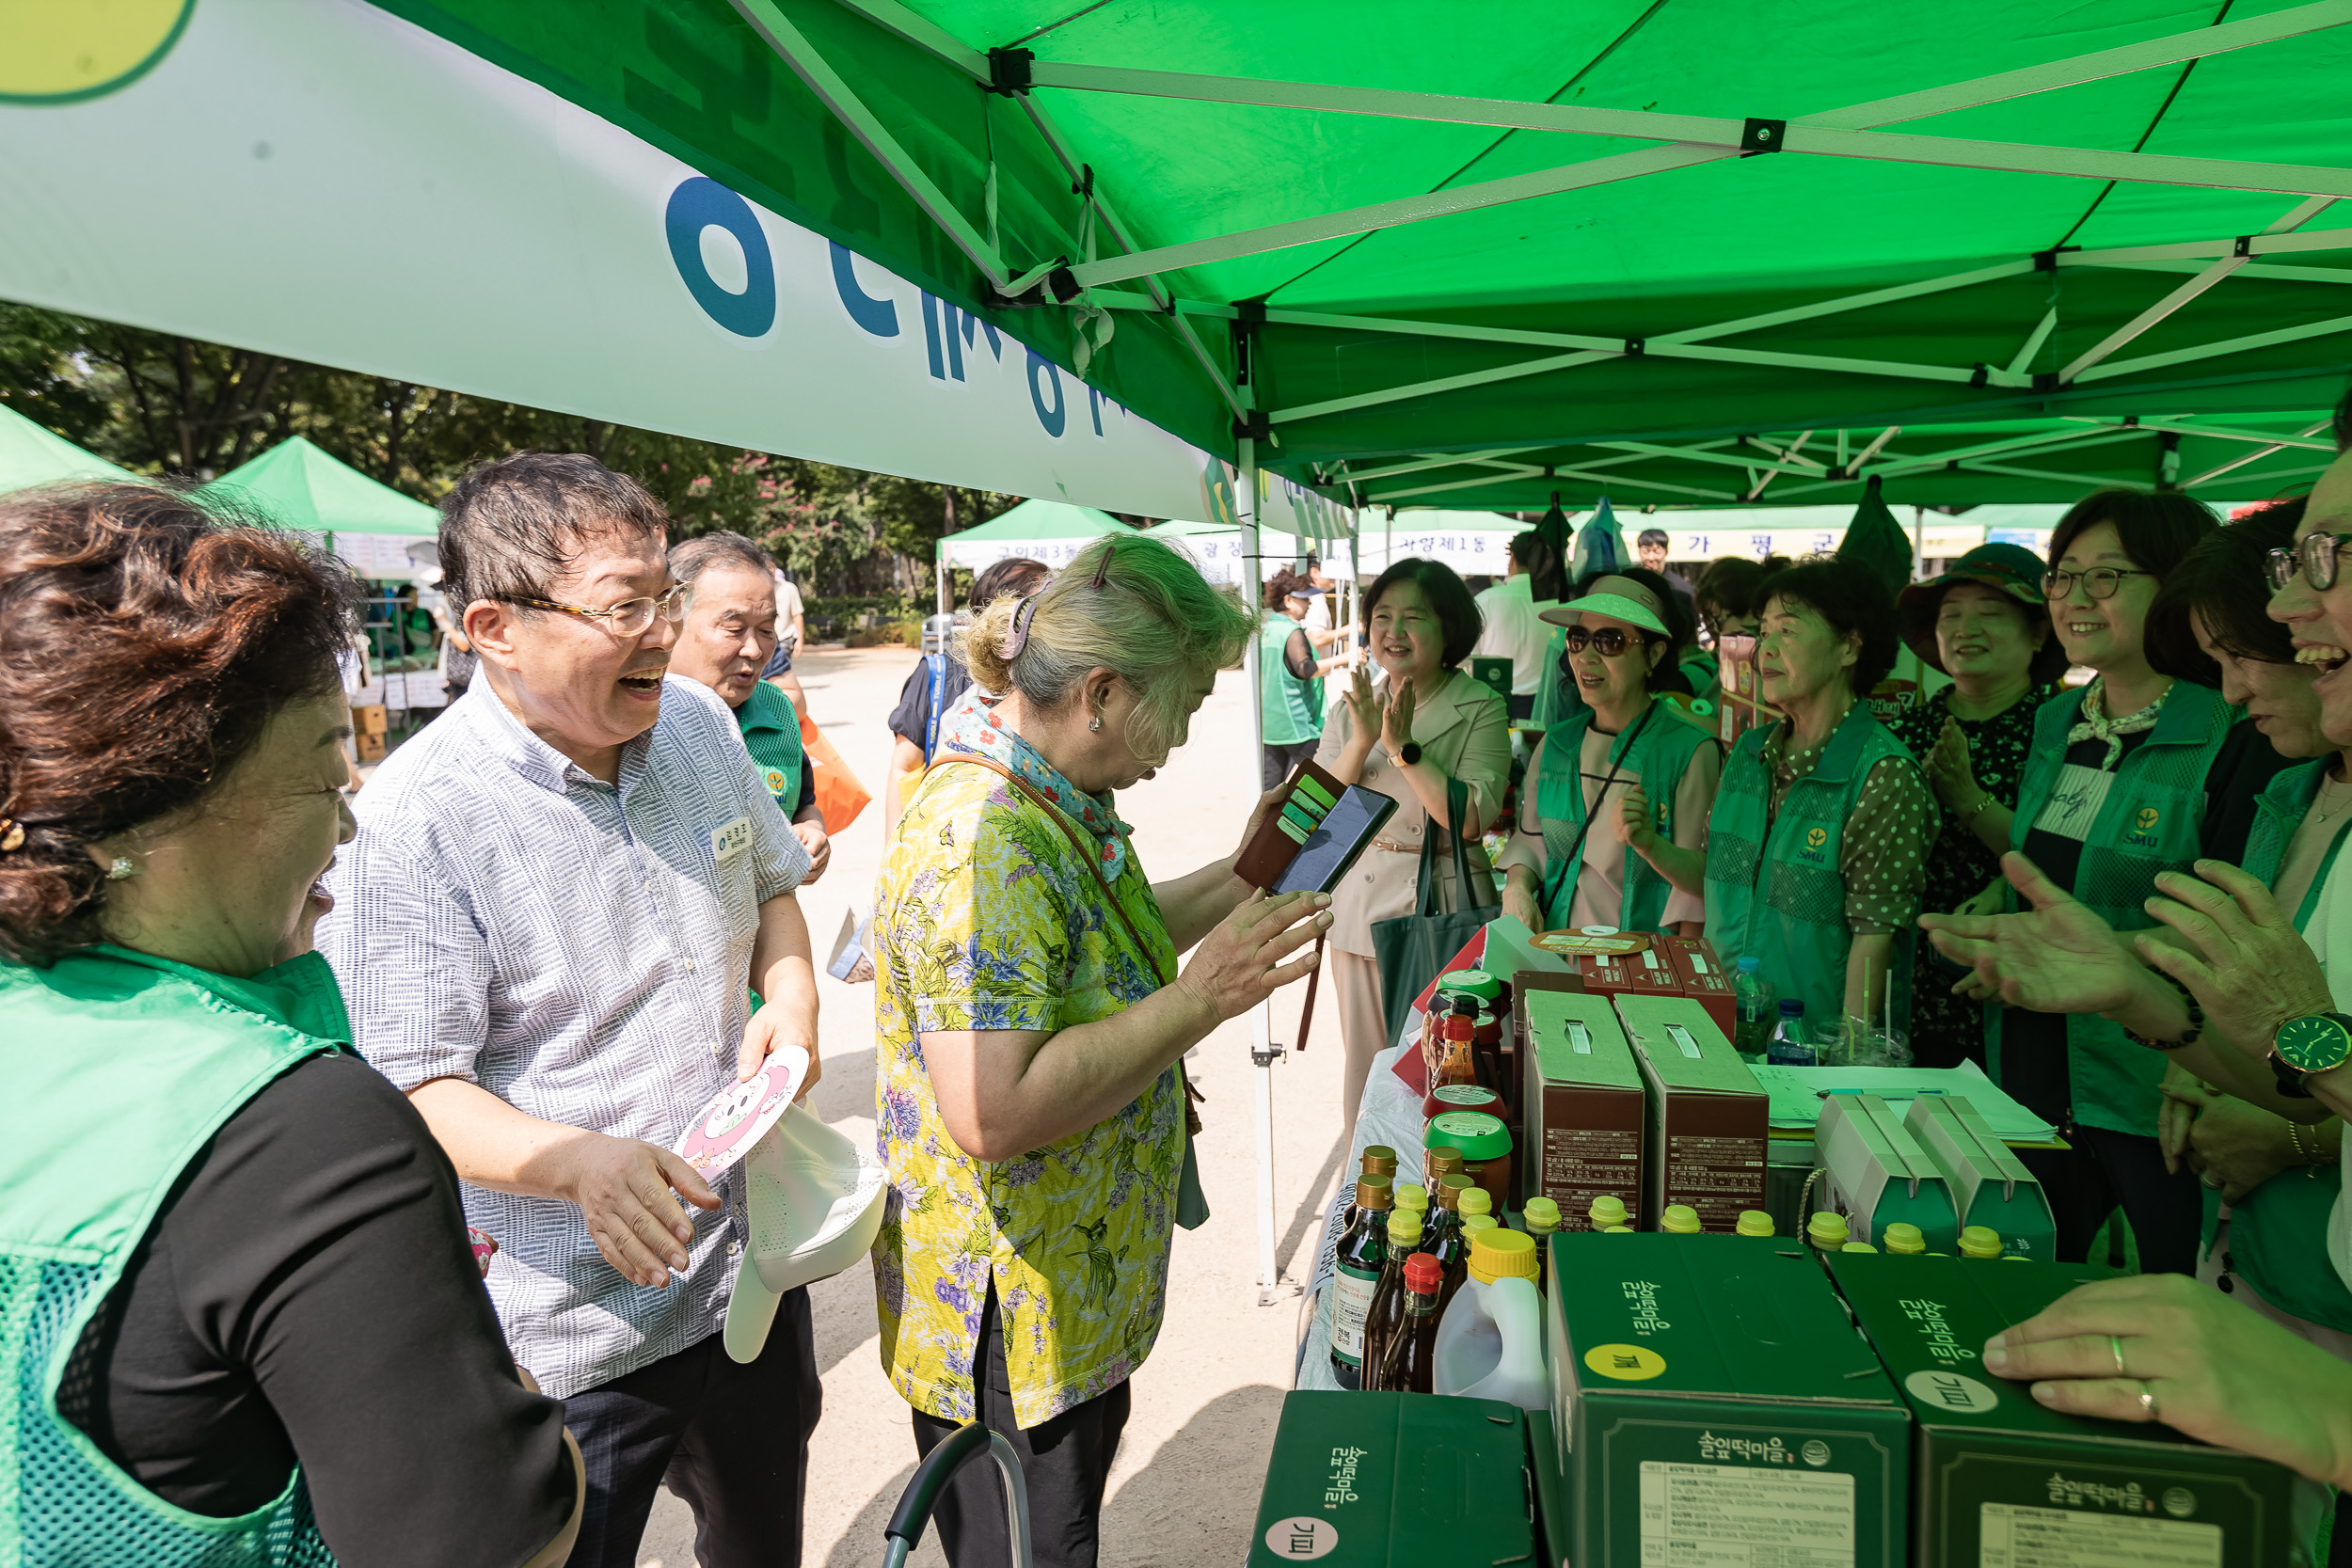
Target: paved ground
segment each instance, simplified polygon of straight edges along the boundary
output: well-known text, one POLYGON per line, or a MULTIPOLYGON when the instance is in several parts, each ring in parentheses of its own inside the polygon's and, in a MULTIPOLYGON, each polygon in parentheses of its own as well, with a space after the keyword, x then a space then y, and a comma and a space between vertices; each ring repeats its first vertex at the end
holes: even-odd
MULTIPOLYGON (((1257 1307, 1253 1087, 1247 1019, 1231 1022, 1200 1047, 1190 1070, 1208 1100, 1199 1154, 1213 1217, 1201 1229, 1176 1235, 1168 1317, 1152 1357, 1135 1381, 1133 1416, 1109 1484, 1103 1560, 1107 1565, 1232 1565, 1243 1559, 1295 1340, 1297 1297, 1257 1307)), ((813 1289, 818 1362, 825 1382, 825 1415, 814 1440, 803 1561, 836 1568, 881 1560, 883 1525, 914 1466, 908 1409, 881 1374, 869 1273, 863 1264, 813 1289)), ((1145 866, 1166 878, 1231 849, 1257 791, 1248 695, 1238 672, 1228 673, 1193 723, 1191 741, 1156 778, 1120 798, 1145 866)), ((1342 1052, 1327 994, 1307 1053, 1274 1069, 1279 1257, 1293 1275, 1307 1273, 1311 1206, 1331 1184, 1340 1160, 1338 1094, 1342 1052)), ((890 746, 884 721, 914 657, 902 649, 812 652, 797 663, 814 715, 851 768, 879 792, 890 746)), ((863 1143, 871 1141, 873 1091, 872 989, 820 978, 824 1078, 814 1099, 820 1115, 863 1143)), ((802 895, 822 961, 850 905, 867 901, 882 847, 879 802, 837 838, 828 877, 802 895)), ((642 1568, 682 1568, 694 1561, 689 1510, 663 1492, 638 1556, 642 1568)), ((1293 1038, 1302 983, 1276 1002, 1277 1037, 1293 1038)), ((945 1562, 928 1540, 915 1563, 945 1562)))

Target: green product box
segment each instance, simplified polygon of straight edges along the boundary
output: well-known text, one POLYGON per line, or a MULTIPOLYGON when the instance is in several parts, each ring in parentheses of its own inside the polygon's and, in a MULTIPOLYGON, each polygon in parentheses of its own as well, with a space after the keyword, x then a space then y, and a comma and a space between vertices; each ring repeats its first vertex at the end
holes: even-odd
POLYGON ((2318 1525, 2324 1492, 2272 1463, 2191 1441, 2163 1426, 2086 1418, 2050 1411, 2031 1399, 2026 1385, 1986 1373, 1978 1362, 1981 1346, 1994 1333, 2032 1316, 2079 1284, 2114 1275, 2094 1266, 1837 1253, 1829 1259, 1837 1286, 1916 1418, 1915 1564, 1929 1568, 2304 1568, 2318 1525))
POLYGON ((1249 1568, 1312 1560, 1327 1568, 1425 1568, 1438 1564, 1504 1565, 1534 1562, 1534 1545, 1523 1413, 1510 1405, 1487 1401, 1418 1394, 1295 1391, 1285 1396, 1248 1558, 1249 1568))
POLYGON ((1553 1387, 1550 1406, 1570 1538, 1552 1548, 1576 1568, 1899 1568, 1904 1564, 1910 1418, 1894 1387, 1857 1335, 1818 1262, 1786 1240, 1714 1235, 1586 1233, 1554 1235, 1546 1335, 1553 1387))
POLYGON ((1528 1465, 1534 1492, 1537 1559, 1547 1568, 1572 1568, 1567 1553, 1570 1516, 1565 1492, 1565 1479, 1559 1469, 1559 1452, 1549 1412, 1531 1411, 1524 1413, 1528 1465))

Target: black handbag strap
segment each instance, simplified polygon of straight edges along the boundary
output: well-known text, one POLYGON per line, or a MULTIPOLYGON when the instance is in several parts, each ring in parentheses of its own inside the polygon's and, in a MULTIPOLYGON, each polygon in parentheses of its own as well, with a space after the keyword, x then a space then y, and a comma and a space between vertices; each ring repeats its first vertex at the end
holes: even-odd
POLYGON ((1460 829, 1468 814, 1470 791, 1463 780, 1447 777, 1447 806, 1451 826, 1443 828, 1425 812, 1424 830, 1417 882, 1416 915, 1425 916, 1437 913, 1434 905, 1436 891, 1435 844, 1441 833, 1451 841, 1453 860, 1464 911, 1499 904, 1499 898, 1480 895, 1460 829))
MULTIPOLYGON (((1623 746, 1618 748, 1591 809, 1586 812, 1583 823, 1562 863, 1568 868, 1568 886, 1573 887, 1581 872, 1581 848, 1627 757, 1631 754, 1641 731, 1656 711, 1657 704, 1653 701, 1627 736, 1623 746)), ((1578 763, 1580 790, 1582 782, 1581 756, 1578 763)))

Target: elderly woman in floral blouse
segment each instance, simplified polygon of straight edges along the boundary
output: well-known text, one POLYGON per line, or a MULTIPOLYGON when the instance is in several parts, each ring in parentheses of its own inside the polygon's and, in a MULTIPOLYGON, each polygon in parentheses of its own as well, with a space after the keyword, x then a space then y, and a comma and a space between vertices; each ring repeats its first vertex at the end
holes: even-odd
MULTIPOLYGON (((899 821, 880 878, 877 917, 878 1140, 893 1191, 874 1253, 884 1370, 911 1405, 921 1451, 975 1418, 1010 1439, 1024 1463, 1038 1563, 1092 1565, 1105 1477, 1129 1409, 1128 1379, 1148 1354, 1163 1317, 1171 1227, 1206 1217, 1189 1158, 1184 1052, 1312 965, 1290 957, 1330 924, 1324 895, 1259 898, 1233 875, 1234 854, 1157 885, 1139 867, 1110 793, 1146 779, 1186 736, 1190 717, 1252 633, 1253 616, 1168 546, 1123 534, 1098 542, 1035 594, 994 604, 963 635, 961 653, 977 684, 943 724, 939 755, 899 821)), ((993 1473, 966 1469, 938 1510, 941 1534, 954 1568, 1008 1561, 1003 1509, 993 1473)))

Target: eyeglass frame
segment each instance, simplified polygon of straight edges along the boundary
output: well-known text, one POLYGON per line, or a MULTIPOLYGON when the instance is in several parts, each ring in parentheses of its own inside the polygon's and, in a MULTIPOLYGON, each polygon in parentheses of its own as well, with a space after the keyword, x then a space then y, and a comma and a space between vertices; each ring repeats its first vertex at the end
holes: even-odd
POLYGON ((2044 603, 2056 603, 2070 597, 2078 581, 2093 602, 2106 602, 2112 599, 2121 588, 2122 578, 2130 577, 2157 577, 2157 574, 2141 569, 2096 566, 2080 570, 2052 568, 2043 574, 2040 586, 2044 603), (2099 593, 2092 585, 2092 578, 2102 573, 2110 575, 2106 593, 2099 593), (2063 585, 2051 590, 2063 579, 2063 585))
POLYGON ((2322 530, 2307 534, 2291 546, 2274 547, 2265 552, 2265 566, 2274 593, 2283 592, 2299 573, 2315 593, 2330 592, 2340 578, 2339 562, 2344 543, 2352 540, 2352 533, 2322 530), (2322 539, 2331 542, 2327 553, 2327 583, 2319 582, 2318 562, 2302 561, 2303 552, 2322 539))
POLYGON ((658 595, 639 595, 602 610, 522 595, 506 596, 504 602, 544 610, 570 613, 597 622, 608 634, 617 637, 637 637, 651 629, 656 620, 664 620, 674 625, 681 623, 686 612, 686 601, 691 593, 691 583, 676 580, 658 595), (645 623, 632 630, 622 629, 617 619, 636 605, 647 606, 645 623), (662 608, 665 602, 670 606, 666 613, 662 608))

